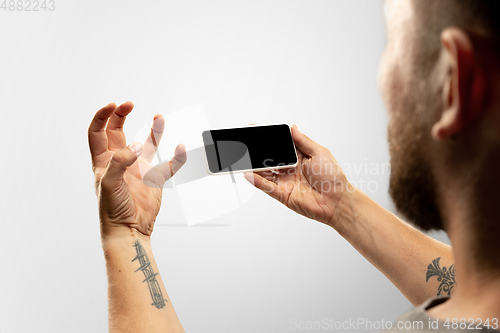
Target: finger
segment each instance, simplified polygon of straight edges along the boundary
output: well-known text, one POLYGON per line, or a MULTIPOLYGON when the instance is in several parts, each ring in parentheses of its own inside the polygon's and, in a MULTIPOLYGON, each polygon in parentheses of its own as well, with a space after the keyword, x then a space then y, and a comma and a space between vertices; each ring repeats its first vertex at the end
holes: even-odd
POLYGON ((139 143, 134 143, 128 147, 115 151, 101 180, 102 187, 109 189, 113 189, 117 188, 121 185, 123 180, 123 176, 129 166, 130 166, 135 162, 142 152, 142 145, 139 143))
POLYGON ((186 149, 184 145, 183 144, 179 144, 176 148, 174 152, 174 156, 171 160, 171 166, 172 176, 186 163, 187 159, 186 149))
POLYGON ((247 171, 244 175, 245 179, 251 183, 253 185, 275 199, 280 201, 280 194, 278 185, 271 181, 263 177, 256 173, 248 172, 247 171))
POLYGON ((116 107, 116 103, 111 103, 97 111, 89 127, 88 132, 88 137, 90 150, 94 163, 96 157, 101 154, 108 150, 108 141, 107 136, 104 130, 109 118, 112 114, 116 107))
POLYGON ((281 175, 285 175, 288 173, 289 169, 288 168, 286 169, 272 170, 268 170, 264 171, 256 172, 255 173, 264 178, 269 180, 275 178, 273 177, 278 177, 281 175))
POLYGON ((270 171, 263 171, 261 172, 254 172, 257 174, 261 177, 267 180, 270 180, 278 176, 278 174, 270 171))
POLYGON ((289 167, 285 168, 273 169, 268 169, 261 171, 254 171, 252 172, 256 173, 260 175, 270 175, 272 176, 274 174, 282 174, 286 173, 287 170, 291 168, 289 167))
POLYGON ((156 153, 164 131, 165 125, 165 119, 160 115, 156 115, 154 118, 150 134, 146 140, 144 144, 143 149, 142 158, 149 162, 152 161, 156 153))
POLYGON ((307 155, 312 156, 318 153, 323 147, 315 142, 311 139, 298 130, 297 126, 293 124, 292 129, 292 136, 295 144, 298 149, 303 153, 307 155))
POLYGON ((187 156, 185 147, 183 144, 179 144, 176 148, 174 153, 174 157, 169 161, 158 165, 150 169, 144 176, 143 182, 147 185, 153 187, 157 187, 161 188, 165 182, 171 178, 185 163, 187 159, 187 156))
POLYGON ((273 173, 270 171, 260 171, 258 172, 254 172, 257 174, 262 177, 266 178, 268 177, 272 177, 273 173))
POLYGON ((116 108, 112 114, 109 120, 108 124, 106 128, 106 132, 108 137, 108 150, 115 150, 124 148, 126 145, 126 139, 125 135, 123 131, 123 126, 127 115, 133 110, 134 106, 132 102, 125 102, 116 108))

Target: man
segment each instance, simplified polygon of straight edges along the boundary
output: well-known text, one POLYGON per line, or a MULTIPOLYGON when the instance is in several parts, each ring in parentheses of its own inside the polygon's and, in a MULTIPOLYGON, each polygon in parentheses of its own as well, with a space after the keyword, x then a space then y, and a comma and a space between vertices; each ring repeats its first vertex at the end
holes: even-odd
MULTIPOLYGON (((292 133, 299 156, 299 166, 273 176, 270 172, 244 175, 250 182, 298 213, 333 227, 364 256, 390 279, 417 308, 401 320, 423 320, 423 331, 459 331, 466 328, 494 332, 500 317, 500 247, 496 246, 500 231, 496 209, 499 203, 500 169, 500 93, 499 0, 387 0, 385 7, 388 39, 380 70, 380 88, 390 116, 389 135, 392 171, 389 189, 398 209, 423 230, 444 229, 449 235, 453 249, 426 236, 395 217, 349 183, 339 165, 328 150, 312 141, 293 126, 292 133), (440 320, 435 327, 427 327, 433 318, 440 320), (318 165, 326 167, 323 172, 313 172, 318 165)), ((150 137, 143 146, 137 143, 126 148, 122 129, 125 118, 134 106, 128 102, 118 106, 111 104, 98 111, 89 128, 89 140, 98 197, 102 240, 108 274, 110 332, 184 332, 161 280, 151 250, 150 239, 155 219, 160 207, 162 186, 187 160, 183 145, 178 146, 171 161, 156 167, 150 165, 165 123, 161 116, 155 117, 150 137)), ((414 332, 414 328, 395 327, 402 331, 414 332)))

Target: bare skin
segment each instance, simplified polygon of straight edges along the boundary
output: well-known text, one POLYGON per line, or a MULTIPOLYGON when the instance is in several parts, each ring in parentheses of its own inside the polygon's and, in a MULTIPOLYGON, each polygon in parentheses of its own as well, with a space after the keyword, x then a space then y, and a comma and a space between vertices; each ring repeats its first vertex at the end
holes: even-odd
MULTIPOLYGON (((472 35, 458 28, 450 27, 440 32, 441 46, 439 57, 432 70, 432 81, 426 82, 429 94, 424 97, 434 101, 435 107, 424 110, 421 116, 424 130, 420 134, 424 137, 427 155, 433 157, 431 171, 436 179, 440 211, 444 219, 445 228, 453 246, 457 285, 452 299, 428 310, 430 316, 442 319, 465 318, 480 319, 484 322, 500 316, 500 250, 497 244, 500 236, 500 228, 498 222, 498 189, 500 182, 497 171, 500 165, 500 72, 497 55, 486 35, 476 34, 472 35)), ((385 103, 392 118, 397 112, 398 99, 409 86, 409 79, 412 75, 412 50, 416 48, 408 38, 416 29, 419 18, 415 9, 419 2, 408 0, 387 0, 385 9, 389 42, 381 65, 380 84, 385 103)))
MULTIPOLYGON (((96 180, 96 191, 98 198, 102 241, 108 275, 109 325, 111 332, 183 332, 182 326, 176 314, 163 283, 151 249, 151 236, 157 214, 160 208, 162 185, 187 161, 183 145, 178 146, 171 161, 153 168, 150 163, 163 133, 164 119, 157 115, 153 123, 151 135, 142 147, 137 143, 127 147, 122 129, 126 115, 132 111, 133 105, 129 101, 118 107, 113 103, 98 111, 89 128, 89 141, 96 180), (144 260, 150 263, 142 272, 136 271, 146 265, 144 260), (145 278, 154 278, 152 284, 145 283, 145 278), (152 292, 151 287, 159 287, 159 292, 152 292), (144 256, 139 258, 139 248, 144 256)), ((449 247, 430 238, 400 220, 348 183, 343 171, 328 150, 315 143, 293 127, 292 132, 300 160, 298 167, 277 175, 278 186, 263 177, 270 177, 269 173, 247 178, 260 188, 268 187, 268 193, 301 214, 332 226, 369 260, 386 274, 407 297, 416 304, 436 294, 438 281, 425 282, 426 268, 433 259, 440 256, 444 263, 452 263, 449 247), (324 174, 314 174, 315 163, 322 163, 329 171, 324 174), (329 183, 332 191, 321 191, 320 184, 324 183, 329 183), (283 191, 275 190, 283 184, 283 191), (401 265, 405 265, 407 269, 401 270, 401 265)))
POLYGON ((451 247, 429 237, 401 220, 378 204, 365 194, 349 183, 342 169, 329 150, 313 141, 293 126, 292 135, 297 149, 299 162, 296 168, 283 170, 276 174, 274 183, 272 172, 252 173, 245 174, 246 179, 263 191, 289 208, 304 216, 321 222, 333 228, 342 236, 359 252, 388 278, 405 296, 413 305, 418 305, 430 297, 437 295, 440 284, 437 278, 426 281, 428 267, 434 259, 440 257, 440 265, 449 267, 454 264, 451 247))
POLYGON ((160 116, 155 116, 150 136, 142 147, 139 143, 126 147, 123 127, 126 116, 134 109, 131 101, 118 106, 114 102, 104 107, 97 112, 89 128, 89 143, 95 177, 96 192, 98 199, 102 244, 105 256, 108 279, 109 332, 184 332, 163 283, 151 249, 150 238, 161 203, 163 183, 171 177, 186 162, 186 154, 184 146, 180 145, 175 150, 174 158, 170 161, 155 167, 150 164, 154 156, 164 128, 164 119, 160 116))
MULTIPOLYGON (((294 126, 292 132, 300 160, 296 168, 278 173, 273 182, 271 173, 247 174, 246 178, 257 187, 298 213, 334 228, 364 256, 387 276, 415 306, 436 294, 440 286, 436 279, 425 280, 429 265, 438 257, 442 267, 456 266, 457 285, 451 299, 429 310, 431 316, 442 319, 459 318, 491 319, 500 317, 500 250, 497 245, 500 228, 496 222, 498 199, 500 153, 500 71, 496 59, 473 44, 466 32, 450 27, 441 33, 442 47, 429 97, 440 102, 439 107, 423 114, 427 126, 424 134, 429 154, 439 157, 431 169, 438 180, 439 204, 453 248, 431 239, 394 216, 351 185, 339 165, 328 150, 309 139, 294 126), (314 165, 326 165, 322 172, 315 172, 314 165)), ((89 140, 95 174, 103 245, 108 273, 110 330, 114 332, 140 331, 149 332, 184 332, 160 277, 151 249, 150 239, 161 202, 161 187, 186 161, 185 148, 178 145, 173 161, 154 168, 150 163, 163 130, 162 117, 156 117, 151 137, 142 147, 136 144, 126 147, 122 127, 126 116, 134 106, 128 102, 118 107, 113 103, 98 111, 89 129, 89 140)), ((380 87, 390 116, 394 118, 395 110, 402 92, 410 91, 407 80, 411 75, 407 50, 411 48, 406 37, 410 35, 415 19, 411 0, 388 0, 386 8, 389 42, 381 64, 380 87)))

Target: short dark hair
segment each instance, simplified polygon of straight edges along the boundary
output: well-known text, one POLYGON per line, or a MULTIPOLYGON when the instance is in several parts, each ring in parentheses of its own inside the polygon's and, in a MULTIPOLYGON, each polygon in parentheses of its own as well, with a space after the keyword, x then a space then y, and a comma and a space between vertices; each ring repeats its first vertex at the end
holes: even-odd
POLYGON ((418 17, 416 36, 418 38, 419 52, 418 58, 423 61, 421 69, 426 73, 430 70, 429 65, 435 64, 440 50, 440 35, 442 31, 448 27, 456 27, 462 29, 470 35, 474 44, 474 36, 486 38, 490 41, 496 52, 500 54, 500 0, 413 0, 413 4, 418 17))

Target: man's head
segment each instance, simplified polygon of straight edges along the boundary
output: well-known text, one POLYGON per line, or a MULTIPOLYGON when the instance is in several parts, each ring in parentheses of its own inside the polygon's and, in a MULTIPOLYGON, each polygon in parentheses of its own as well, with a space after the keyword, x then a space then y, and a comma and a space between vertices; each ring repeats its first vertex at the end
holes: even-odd
MULTIPOLYGON (((398 209, 411 221, 426 230, 446 228, 446 220, 450 217, 443 209, 444 202, 443 193, 451 188, 467 187, 471 194, 479 190, 484 182, 482 174, 494 164, 500 169, 500 162, 494 158, 494 152, 500 152, 500 112, 498 96, 500 79, 498 63, 500 34, 499 18, 500 0, 387 0, 385 7, 388 41, 381 65, 379 77, 381 91, 390 116, 389 136, 392 170, 390 184, 390 192, 398 209)), ((493 175, 496 179, 500 182, 500 176, 493 175)))

